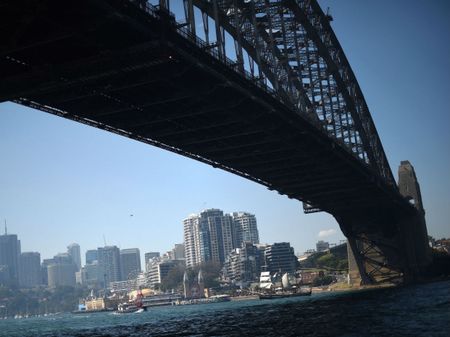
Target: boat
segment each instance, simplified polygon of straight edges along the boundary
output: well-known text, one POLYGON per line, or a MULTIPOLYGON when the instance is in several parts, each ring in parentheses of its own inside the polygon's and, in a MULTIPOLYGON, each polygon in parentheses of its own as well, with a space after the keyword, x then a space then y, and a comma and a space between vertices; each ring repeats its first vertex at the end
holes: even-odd
POLYGON ((117 313, 141 313, 145 311, 147 311, 147 307, 143 305, 143 296, 141 291, 138 291, 137 295, 135 300, 130 302, 118 304, 117 313))
POLYGON ((139 307, 131 303, 122 303, 118 305, 118 310, 115 312, 120 314, 125 313, 141 313, 145 311, 147 311, 147 307, 139 307))
POLYGON ((259 294, 259 299, 274 299, 291 297, 306 296, 310 296, 312 292, 311 288, 298 287, 295 278, 287 273, 285 273, 282 277, 281 285, 282 283, 282 288, 278 288, 275 292, 268 292, 259 294))

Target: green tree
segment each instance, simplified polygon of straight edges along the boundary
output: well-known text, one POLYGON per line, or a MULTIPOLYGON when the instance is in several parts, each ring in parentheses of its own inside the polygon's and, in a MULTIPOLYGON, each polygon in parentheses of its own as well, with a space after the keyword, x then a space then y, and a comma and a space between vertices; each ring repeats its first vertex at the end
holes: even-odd
POLYGON ((312 285, 315 286, 323 286, 331 284, 333 282, 333 278, 332 277, 328 275, 329 276, 318 276, 313 280, 312 285))

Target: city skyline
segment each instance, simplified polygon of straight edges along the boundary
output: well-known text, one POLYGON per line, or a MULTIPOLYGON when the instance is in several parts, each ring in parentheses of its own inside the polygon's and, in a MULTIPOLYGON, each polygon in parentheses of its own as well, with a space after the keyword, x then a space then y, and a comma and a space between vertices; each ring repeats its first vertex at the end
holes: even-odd
MULTIPOLYGON (((301 203, 287 198, 254 183, 185 158, 99 130, 9 103, 0 103, 0 145, 2 173, 0 177, 0 220, 6 218, 11 232, 20 234, 23 246, 29 251, 40 251, 43 259, 62 252, 70 242, 85 242, 85 248, 103 247, 103 234, 108 244, 122 248, 135 247, 142 251, 164 251, 175 242, 182 242, 181 220, 191 213, 218 206, 228 212, 241 209, 257 215, 261 241, 278 242, 290 240, 297 253, 313 247, 312 243, 324 238, 337 242, 343 236, 333 218, 326 214, 303 215, 301 203)), ((428 4, 399 1, 390 5, 388 12, 382 4, 350 2, 337 5, 330 1, 320 1, 323 8, 330 6, 334 19, 332 25, 362 88, 395 176, 401 160, 409 160, 416 170, 421 187, 429 234, 438 238, 449 236, 450 209, 448 205, 450 186, 448 175, 450 165, 448 124, 450 119, 445 98, 450 89, 446 80, 450 66, 450 50, 448 45, 442 45, 439 32, 450 30, 445 14, 448 6, 438 1, 428 4), (416 25, 427 20, 433 25, 416 25)))

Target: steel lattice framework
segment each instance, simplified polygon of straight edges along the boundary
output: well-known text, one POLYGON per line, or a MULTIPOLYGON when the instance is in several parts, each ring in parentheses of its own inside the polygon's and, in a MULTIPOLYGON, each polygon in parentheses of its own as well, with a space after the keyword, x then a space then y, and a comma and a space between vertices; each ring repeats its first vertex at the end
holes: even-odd
MULTIPOLYGON (((242 72, 246 71, 244 64, 248 63, 252 80, 271 85, 279 99, 299 113, 308 117, 310 121, 365 163, 371 166, 376 173, 383 177, 388 184, 395 186, 395 182, 370 113, 358 83, 339 43, 329 23, 330 16, 325 15, 316 1, 287 0, 275 1, 264 0, 260 1, 221 0, 217 1, 184 0, 185 21, 190 33, 197 36, 194 6, 201 10, 202 18, 203 36, 209 48, 215 48, 220 59, 226 59, 227 43, 232 44, 235 50, 236 68, 242 72), (210 43, 211 28, 208 17, 212 18, 215 25, 215 41, 210 43), (248 60, 244 61, 243 49, 247 52, 248 60), (225 31, 229 33, 232 39, 225 39, 225 31)), ((161 1, 160 6, 169 7, 168 1, 161 1)))

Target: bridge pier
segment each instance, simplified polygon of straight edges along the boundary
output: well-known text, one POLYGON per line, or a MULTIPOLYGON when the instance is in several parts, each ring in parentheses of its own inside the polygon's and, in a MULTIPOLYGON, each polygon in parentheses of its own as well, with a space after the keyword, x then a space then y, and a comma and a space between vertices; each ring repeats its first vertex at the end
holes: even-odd
POLYGON ((428 242, 428 236, 419 185, 412 165, 407 161, 402 161, 399 170, 399 192, 416 207, 408 212, 400 212, 395 209, 379 209, 375 212, 368 210, 357 215, 351 214, 344 217, 335 217, 348 241, 348 253, 350 282, 354 284, 370 284, 400 280, 404 283, 412 283, 423 279, 427 267, 432 263, 431 252, 428 242))

